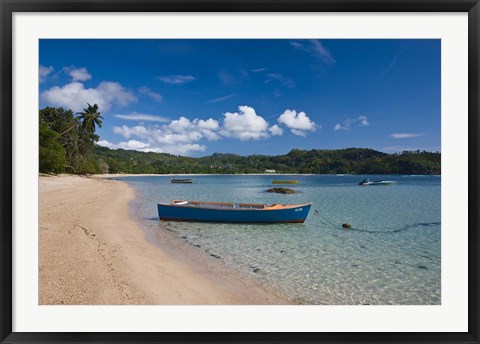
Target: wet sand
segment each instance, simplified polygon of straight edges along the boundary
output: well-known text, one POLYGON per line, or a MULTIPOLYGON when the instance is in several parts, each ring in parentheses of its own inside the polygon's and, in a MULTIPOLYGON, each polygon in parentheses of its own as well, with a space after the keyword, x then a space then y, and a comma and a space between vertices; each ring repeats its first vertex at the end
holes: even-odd
POLYGON ((46 176, 41 175, 39 181, 39 302, 43 305, 75 304, 102 305, 106 304, 165 305, 234 305, 289 304, 286 300, 256 285, 251 281, 240 279, 217 263, 196 257, 188 257, 188 248, 178 249, 177 258, 170 248, 167 252, 147 241, 143 229, 130 218, 128 204, 134 197, 134 191, 126 183, 95 177, 85 177, 68 175, 46 176))

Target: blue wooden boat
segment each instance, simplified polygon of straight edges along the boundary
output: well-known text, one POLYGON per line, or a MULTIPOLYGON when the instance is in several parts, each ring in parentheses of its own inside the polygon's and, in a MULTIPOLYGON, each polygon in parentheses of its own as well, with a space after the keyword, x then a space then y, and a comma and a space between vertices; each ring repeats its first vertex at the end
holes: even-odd
POLYGON ((217 202, 209 202, 189 201, 175 200, 170 203, 157 204, 159 217, 163 221, 193 221, 216 222, 241 223, 303 223, 308 215, 312 203, 300 204, 274 204, 270 205, 262 204, 235 203, 217 202))

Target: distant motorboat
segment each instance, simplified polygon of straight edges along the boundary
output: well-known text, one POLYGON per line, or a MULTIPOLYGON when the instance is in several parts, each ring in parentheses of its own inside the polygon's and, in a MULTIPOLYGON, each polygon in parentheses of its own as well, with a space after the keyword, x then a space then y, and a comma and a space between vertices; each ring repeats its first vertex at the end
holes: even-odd
POLYGON ((181 179, 177 178, 172 178, 171 181, 171 183, 193 183, 194 179, 190 178, 185 178, 181 179))
POLYGON ((270 205, 262 204, 215 202, 185 201, 183 200, 174 200, 169 203, 165 203, 157 204, 159 219, 163 221, 193 221, 214 222, 237 223, 303 223, 309 212, 312 203, 300 204, 274 204, 270 205))
POLYGON ((359 185, 364 186, 371 186, 369 185, 376 186, 385 186, 392 185, 398 183, 395 181, 384 181, 380 180, 374 181, 369 181, 368 177, 367 179, 362 180, 359 184, 359 185))
POLYGON ((299 181, 297 180, 272 180, 272 184, 288 184, 290 185, 295 184, 299 184, 299 181))

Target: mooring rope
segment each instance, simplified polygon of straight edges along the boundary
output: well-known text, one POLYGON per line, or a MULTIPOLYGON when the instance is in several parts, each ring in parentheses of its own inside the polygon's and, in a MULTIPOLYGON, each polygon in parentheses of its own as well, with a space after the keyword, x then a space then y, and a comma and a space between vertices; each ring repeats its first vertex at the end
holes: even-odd
POLYGON ((344 223, 340 226, 336 225, 331 221, 324 216, 320 214, 320 212, 316 209, 314 209, 314 213, 322 224, 333 227, 334 229, 338 229, 354 231, 368 233, 379 233, 383 234, 392 233, 397 233, 409 230, 414 228, 421 227, 439 226, 442 222, 421 222, 407 225, 403 227, 391 230, 386 231, 361 228, 357 228, 350 225, 351 224, 344 223))
POLYGON ((316 209, 315 208, 314 212, 316 215, 325 221, 329 224, 334 227, 338 227, 336 225, 326 218, 320 214, 318 210, 316 209))

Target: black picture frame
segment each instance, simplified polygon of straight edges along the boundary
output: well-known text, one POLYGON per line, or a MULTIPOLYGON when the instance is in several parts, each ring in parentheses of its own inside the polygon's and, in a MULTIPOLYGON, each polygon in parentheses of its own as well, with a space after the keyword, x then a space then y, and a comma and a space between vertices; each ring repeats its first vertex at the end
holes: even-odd
POLYGON ((444 343, 479 343, 479 283, 480 279, 479 268, 479 182, 480 178, 479 167, 479 113, 480 82, 479 61, 480 4, 478 0, 356 0, 230 0, 143 0, 139 1, 127 0, 78 1, 58 0, 0 0, 1 36, 0 42, 1 74, 0 96, 1 112, 0 120, 1 140, 0 159, 1 163, 0 188, 1 201, 0 262, 0 339, 2 343, 104 342, 109 343, 230 342, 325 342, 346 343, 367 342, 444 343), (372 333, 220 333, 57 333, 12 332, 12 238, 13 234, 12 213, 12 67, 12 17, 15 12, 187 12, 193 12, 464 12, 468 13, 468 155, 469 162, 468 179, 469 190, 468 203, 469 216, 468 269, 468 332, 454 333, 388 333, 382 332, 372 333))

